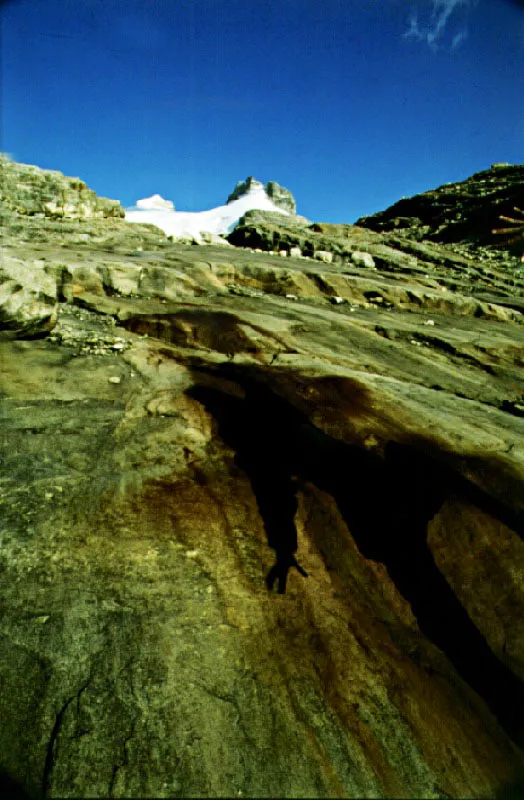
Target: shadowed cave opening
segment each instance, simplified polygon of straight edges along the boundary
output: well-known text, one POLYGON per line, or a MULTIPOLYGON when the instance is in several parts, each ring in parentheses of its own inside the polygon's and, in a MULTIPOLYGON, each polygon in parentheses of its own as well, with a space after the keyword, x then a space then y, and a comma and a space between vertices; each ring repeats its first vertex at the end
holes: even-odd
MULTIPOLYGON (((294 518, 297 510, 296 479, 309 482, 332 496, 359 550, 364 557, 383 563, 391 579, 411 607, 422 633, 444 653, 460 675, 485 702, 507 733, 520 747, 524 747, 524 683, 496 657, 436 565, 427 541, 427 526, 451 492, 469 495, 493 512, 502 511, 496 502, 483 497, 483 493, 465 480, 420 451, 391 441, 387 444, 384 458, 333 438, 310 423, 306 416, 259 381, 231 366, 212 373, 234 381, 245 391, 245 399, 218 388, 198 384, 198 375, 209 371, 204 368, 195 369, 196 384, 187 393, 201 403, 216 421, 220 437, 235 451, 235 464, 247 475, 252 487, 270 546, 277 555, 272 579, 286 574, 293 563, 298 545, 294 518)), ((285 576, 279 588, 285 591, 285 576)))

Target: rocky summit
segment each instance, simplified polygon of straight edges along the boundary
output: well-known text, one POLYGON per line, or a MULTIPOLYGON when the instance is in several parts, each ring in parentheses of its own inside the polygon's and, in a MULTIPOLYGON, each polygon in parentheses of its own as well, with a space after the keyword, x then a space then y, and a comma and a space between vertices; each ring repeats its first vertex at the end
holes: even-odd
POLYGON ((520 225, 499 221, 522 207, 522 167, 497 167, 349 226, 248 214, 228 238, 235 247, 177 245, 156 227, 123 221, 117 203, 93 198, 83 183, 2 159, 2 242, 0 269, 1 458, 0 509, 0 794, 39 798, 251 797, 482 798, 519 796, 524 762, 524 277, 518 244, 490 231, 509 226, 518 238, 520 225))
POLYGON ((227 201, 228 204, 257 189, 263 189, 274 205, 292 214, 296 214, 296 202, 291 192, 274 181, 268 181, 265 185, 251 176, 244 181, 237 183, 233 192, 228 196, 227 201))

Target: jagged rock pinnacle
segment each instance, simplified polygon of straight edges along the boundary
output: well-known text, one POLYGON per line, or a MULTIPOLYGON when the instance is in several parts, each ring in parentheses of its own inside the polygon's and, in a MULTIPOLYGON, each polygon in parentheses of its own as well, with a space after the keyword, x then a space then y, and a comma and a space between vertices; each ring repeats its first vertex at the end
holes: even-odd
POLYGON ((296 214, 296 203, 291 192, 274 181, 270 181, 264 185, 263 183, 257 180, 251 175, 243 181, 238 182, 235 188, 226 201, 228 204, 253 191, 263 190, 275 205, 293 214, 296 214))

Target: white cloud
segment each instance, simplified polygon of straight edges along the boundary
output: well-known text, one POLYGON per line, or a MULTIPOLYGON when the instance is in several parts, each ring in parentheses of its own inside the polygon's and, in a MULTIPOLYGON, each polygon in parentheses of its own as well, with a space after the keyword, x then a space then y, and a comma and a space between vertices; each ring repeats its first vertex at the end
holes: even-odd
POLYGON ((453 36, 453 38, 451 42, 451 49, 453 50, 460 46, 461 42, 466 38, 467 38, 467 31, 461 31, 453 36))
POLYGON ((404 38, 414 38, 425 43, 434 51, 444 48, 453 50, 458 48, 467 37, 468 16, 471 9, 477 5, 478 0, 431 0, 431 5, 428 12, 428 0, 423 0, 423 3, 413 7, 408 18, 408 29, 404 34, 404 38))

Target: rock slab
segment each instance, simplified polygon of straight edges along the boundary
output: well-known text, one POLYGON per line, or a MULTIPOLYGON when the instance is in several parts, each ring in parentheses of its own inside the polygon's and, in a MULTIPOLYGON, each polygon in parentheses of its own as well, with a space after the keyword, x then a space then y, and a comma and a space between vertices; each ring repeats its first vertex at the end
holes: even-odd
MULTIPOLYGON (((494 797, 519 780, 524 744, 524 491, 524 281, 517 258, 499 251, 433 242, 351 226, 282 227, 278 232, 333 255, 333 260, 276 257, 272 251, 172 244, 152 228, 113 219, 64 222, 9 212, 2 256, 14 279, 25 273, 56 313, 56 324, 48 337, 0 339, 2 369, 0 475, 0 791, 24 790, 30 797, 494 797)), ((268 243, 277 229, 260 220, 261 240, 268 243)))

